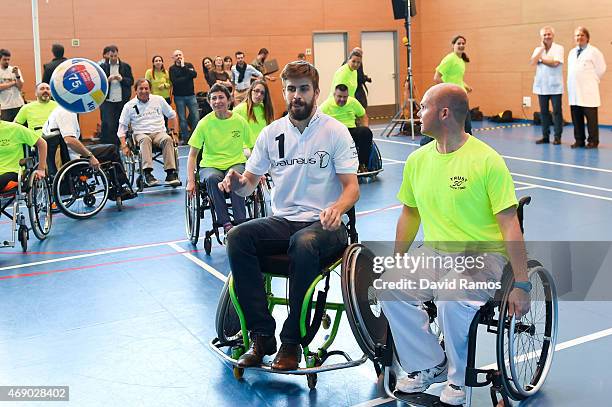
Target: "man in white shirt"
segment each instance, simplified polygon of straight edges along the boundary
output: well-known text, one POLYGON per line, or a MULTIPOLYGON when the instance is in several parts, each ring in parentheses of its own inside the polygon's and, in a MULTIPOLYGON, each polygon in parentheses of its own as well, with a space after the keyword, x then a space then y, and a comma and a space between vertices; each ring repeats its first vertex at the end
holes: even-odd
MULTIPOLYGON (((43 127, 43 136, 47 141, 49 147, 48 162, 49 169, 52 174, 57 171, 54 160, 55 154, 55 150, 60 146, 57 137, 62 137, 68 148, 69 157, 62 157, 62 160, 71 160, 83 157, 88 159, 91 166, 95 169, 99 169, 101 162, 110 162, 115 165, 117 176, 117 180, 108 180, 118 184, 119 194, 123 200, 133 199, 137 196, 132 190, 124 170, 117 147, 113 144, 100 144, 87 146, 83 145, 80 139, 81 134, 77 114, 69 111, 58 105, 52 112, 43 127)), ((111 200, 115 197, 109 197, 111 200)))
POLYGON ((177 116, 162 96, 150 95, 151 83, 146 79, 138 79, 134 86, 137 96, 125 104, 122 110, 119 122, 118 136, 121 147, 126 155, 132 154, 126 143, 126 134, 130 125, 132 129, 134 142, 138 144, 143 161, 144 183, 148 186, 158 185, 159 181, 152 175, 153 168, 152 145, 154 144, 162 149, 165 170, 167 174, 166 179, 167 184, 174 187, 180 185, 175 163, 174 144, 179 142, 176 138, 177 116), (169 118, 168 126, 175 139, 167 134, 164 122, 164 117, 169 118))
POLYGON ((0 49, 0 116, 3 121, 13 121, 24 102, 21 92, 24 82, 20 69, 16 66, 10 66, 11 52, 6 49, 0 49))
POLYGON ((563 73, 564 47, 558 44, 553 42, 554 36, 554 29, 548 25, 540 29, 541 45, 535 48, 530 60, 530 65, 536 65, 536 72, 533 87, 533 93, 538 95, 541 116, 542 132, 542 138, 536 141, 536 144, 548 144, 550 141, 550 135, 551 115, 549 109, 549 101, 552 102, 552 122, 554 126, 554 137, 553 144, 557 145, 561 144, 561 136, 563 128, 562 103, 563 85, 563 73))
POLYGON ((599 140, 598 117, 598 108, 601 104, 599 84, 607 68, 603 53, 598 49, 590 44, 590 32, 584 27, 578 27, 575 31, 575 39, 577 46, 568 53, 568 96, 574 129, 575 143, 570 147, 575 148, 584 147, 588 149, 598 148, 599 140), (587 121, 588 133, 588 139, 586 141, 584 125, 585 116, 587 121))
POLYGON ((259 365, 264 355, 274 354, 276 350, 275 321, 268 310, 263 277, 258 261, 258 255, 288 254, 291 262, 289 280, 289 314, 280 335, 282 345, 272 364, 273 369, 292 370, 297 368, 300 356, 300 339, 299 322, 302 302, 308 287, 321 271, 320 260, 337 256, 347 244, 346 228, 341 221, 342 215, 352 208, 359 197, 359 188, 356 175, 358 162, 356 148, 347 128, 339 122, 316 109, 316 100, 319 94, 318 71, 306 61, 296 61, 287 65, 281 74, 288 115, 272 123, 262 130, 242 175, 231 169, 218 187, 227 192, 234 191, 243 197, 251 194, 262 176, 269 172, 274 183, 272 194, 272 210, 274 216, 252 220, 234 227, 227 236, 227 251, 237 294, 243 309, 252 340, 250 350, 239 358, 239 366, 247 367, 259 365))
POLYGON ((232 72, 232 81, 235 85, 234 94, 234 105, 237 105, 243 101, 246 97, 247 92, 250 87, 253 78, 259 79, 263 78, 263 74, 251 65, 245 62, 245 56, 242 51, 238 51, 235 53, 236 59, 236 65, 232 66, 231 70, 232 72))

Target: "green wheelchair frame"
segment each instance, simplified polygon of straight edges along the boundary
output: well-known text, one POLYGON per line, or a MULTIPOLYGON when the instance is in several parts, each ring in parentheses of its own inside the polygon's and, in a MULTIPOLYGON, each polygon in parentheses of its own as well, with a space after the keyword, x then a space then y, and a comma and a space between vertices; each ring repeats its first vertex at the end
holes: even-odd
MULTIPOLYGON (((347 353, 340 351, 328 351, 336 337, 345 307, 345 303, 326 302, 326 295, 329 288, 329 280, 332 272, 342 264, 343 258, 339 258, 329 265, 323 268, 321 272, 310 285, 302 302, 300 322, 300 332, 302 339, 303 351, 306 367, 294 370, 284 371, 272 369, 268 363, 248 369, 265 371, 282 374, 306 375, 309 389, 314 389, 317 382, 317 373, 357 366, 367 362, 368 358, 365 353, 360 359, 353 360, 347 353), (310 343, 322 324, 324 329, 332 328, 324 341, 315 351, 311 351, 310 343), (345 362, 323 365, 328 358, 335 355, 345 357, 345 362), (312 300, 317 285, 325 279, 325 291, 319 291, 316 301, 312 300), (309 307, 315 310, 310 326, 307 322, 308 311, 309 307), (333 322, 326 311, 335 311, 333 322)), ((237 360, 250 347, 245 318, 234 289, 234 280, 230 274, 220 301, 221 306, 225 295, 229 296, 240 323, 239 332, 228 341, 217 338, 213 339, 210 344, 213 349, 222 359, 232 365, 234 376, 238 379, 242 378, 245 369, 237 366, 237 360), (228 346, 230 350, 229 355, 221 349, 228 346)), ((276 305, 288 305, 288 300, 283 297, 275 297, 272 291, 272 278, 288 278, 284 274, 264 273, 264 283, 266 295, 268 299, 268 308, 271 314, 276 305)), ((347 228, 350 243, 357 243, 357 234, 355 228, 355 212, 354 207, 349 213, 349 221, 347 228)), ((231 312, 230 308, 222 313, 231 312)), ((219 315, 219 308, 217 318, 226 316, 219 315)))

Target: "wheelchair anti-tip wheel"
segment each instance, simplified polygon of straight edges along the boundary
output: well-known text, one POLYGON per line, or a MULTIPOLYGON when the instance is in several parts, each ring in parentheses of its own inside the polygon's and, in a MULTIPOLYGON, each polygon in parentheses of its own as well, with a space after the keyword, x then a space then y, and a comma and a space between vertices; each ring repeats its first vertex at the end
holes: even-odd
POLYGON ((231 300, 229 289, 231 274, 230 274, 227 279, 222 290, 217 307, 215 320, 217 337, 221 342, 227 343, 238 340, 242 338, 242 334, 239 317, 231 300))
POLYGON ((558 318, 556 289, 551 275, 536 260, 530 260, 528 264, 529 279, 533 287, 530 294, 531 300, 531 307, 528 313, 517 321, 514 316, 507 319, 509 293, 513 290, 506 290, 500 306, 500 325, 497 340, 497 363, 502 375, 504 388, 513 400, 522 400, 537 393, 543 384, 551 366, 556 342, 558 318))
POLYGON ((352 244, 346 249, 343 257, 341 273, 341 281, 343 298, 346 308, 347 318, 352 331, 359 346, 368 357, 373 360, 375 356, 376 345, 386 343, 386 336, 388 324, 376 295, 376 291, 373 285, 374 281, 381 276, 373 271, 374 253, 369 249, 361 244, 352 244))
POLYGON ((106 173, 100 169, 96 170, 91 167, 87 159, 78 159, 70 162, 63 166, 58 172, 54 180, 53 187, 54 200, 61 211, 68 216, 75 219, 84 219, 92 217, 102 210, 108 199, 109 193, 109 182, 106 173))
POLYGON ((27 252, 28 244, 28 229, 25 225, 21 225, 18 230, 18 239, 21 245, 23 253, 27 252))
POLYGON ((193 194, 191 196, 186 190, 185 195, 185 220, 186 232, 192 245, 197 245, 200 229, 200 187, 199 182, 195 182, 195 189, 193 194))
POLYGON ((28 181, 27 203, 31 227, 34 234, 41 241, 46 238, 50 231, 52 223, 52 206, 50 190, 46 178, 38 180, 37 181, 33 173, 28 181))

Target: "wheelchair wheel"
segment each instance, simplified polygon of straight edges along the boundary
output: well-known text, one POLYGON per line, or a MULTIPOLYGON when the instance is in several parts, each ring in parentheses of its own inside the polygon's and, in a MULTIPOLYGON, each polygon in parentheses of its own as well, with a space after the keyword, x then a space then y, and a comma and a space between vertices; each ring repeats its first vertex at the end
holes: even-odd
POLYGON ((61 211, 68 216, 75 219, 84 219, 92 217, 102 210, 108 199, 109 193, 109 182, 107 176, 103 170, 94 170, 86 159, 78 159, 69 162, 59 170, 54 180, 53 189, 54 199, 61 211))
POLYGON ((216 321, 216 326, 217 338, 222 342, 231 342, 242 338, 242 334, 239 317, 231 300, 229 288, 231 273, 224 285, 218 302, 215 321, 216 321))
POLYGON ((531 309, 527 314, 518 320, 506 317, 508 309, 508 299, 511 289, 505 289, 500 308, 500 326, 497 338, 497 363, 502 375, 503 386, 511 398, 515 400, 522 400, 537 393, 543 384, 551 366, 555 348, 557 333, 558 318, 556 290, 551 275, 536 261, 530 260, 528 265, 529 269, 529 279, 533 286, 531 293, 531 309))
POLYGON ((135 184, 134 184, 136 176, 136 157, 134 154, 130 156, 126 156, 122 153, 121 156, 125 170, 126 174, 130 187, 134 188, 135 184))
POLYGON ((206 254, 209 255, 211 254, 212 246, 212 238, 210 237, 205 237, 204 242, 204 249, 206 254))
POLYGON ((195 182, 195 187, 194 194, 190 195, 186 190, 185 195, 185 223, 187 236, 193 245, 197 245, 200 229, 200 187, 199 182, 195 182))
POLYGON ((307 374, 307 380, 308 386, 310 390, 314 390, 316 388, 317 380, 317 374, 315 373, 311 374, 307 374))
POLYGON ((52 206, 50 190, 46 178, 37 181, 32 173, 28 181, 28 186, 27 203, 31 227, 34 234, 41 241, 46 238, 50 231, 52 223, 52 206))
POLYGON ((374 253, 366 247, 360 244, 352 244, 344 251, 341 273, 341 282, 343 298, 346 308, 347 317, 352 331, 359 346, 370 359, 374 358, 376 345, 386 343, 386 336, 388 324, 376 295, 376 291, 372 284, 380 275, 373 271, 373 265, 374 253))
POLYGON ((371 171, 377 171, 382 169, 382 158, 379 150, 375 142, 372 143, 372 148, 368 164, 368 170, 371 171))
POLYGON ((28 244, 28 229, 25 225, 21 225, 18 230, 18 239, 21 245, 23 253, 27 252, 28 244))

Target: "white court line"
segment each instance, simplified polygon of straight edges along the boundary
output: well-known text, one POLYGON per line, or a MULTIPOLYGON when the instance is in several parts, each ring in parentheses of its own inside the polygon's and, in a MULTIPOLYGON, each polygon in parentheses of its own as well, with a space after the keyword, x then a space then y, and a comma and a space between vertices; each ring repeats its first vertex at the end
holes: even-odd
POLYGON ((562 184, 581 187, 589 189, 602 190, 600 191, 612 192, 612 189, 583 184, 581 183, 576 183, 547 178, 517 173, 511 172, 511 175, 517 176, 534 179, 544 181, 562 184))
POLYGON ((193 262, 205 270, 210 274, 217 278, 223 282, 227 281, 227 277, 221 273, 213 267, 201 260, 194 256, 190 253, 174 243, 168 243, 167 245, 176 251, 180 253, 185 257, 193 262))
POLYGON ((537 188, 537 186, 535 185, 529 185, 527 186, 516 188, 515 187, 515 191, 520 191, 530 189, 537 188))
MULTIPOLYGON (((166 187, 162 189, 145 190, 145 191, 138 192, 139 196, 141 194, 158 193, 161 193, 165 191, 171 187, 166 187)), ((176 187, 171 190, 182 190, 186 188, 183 186, 179 187, 176 187)))
MULTIPOLYGON (((612 173, 612 169, 601 168, 584 166, 551 161, 532 159, 512 156, 502 155, 503 158, 512 159, 514 160, 531 162, 545 164, 559 166, 573 168, 582 169, 599 172, 612 173)), ((419 148, 420 144, 416 143, 405 142, 392 140, 387 140, 379 138, 374 138, 374 140, 391 143, 401 144, 415 146, 419 148)))
POLYGON ((0 266, 0 271, 22 268, 46 264, 77 259, 92 257, 108 254, 116 253, 140 249, 162 246, 171 243, 180 243, 190 241, 187 239, 184 239, 167 242, 156 243, 120 248, 103 251, 70 256, 51 259, 33 262, 1 267, 0 266))
MULTIPOLYGON (((612 328, 603 330, 555 345, 555 350, 556 352, 599 339, 612 335, 612 328)), ((388 397, 386 398, 381 397, 352 406, 355 407, 371 407, 386 403, 394 400, 388 397)), ((484 370, 493 369, 497 369, 497 362, 477 368, 484 370)), ((523 357, 522 360, 532 359, 538 356, 535 352, 531 352, 523 357)), ((443 385, 443 383, 440 383, 430 386, 430 389, 443 385)))

